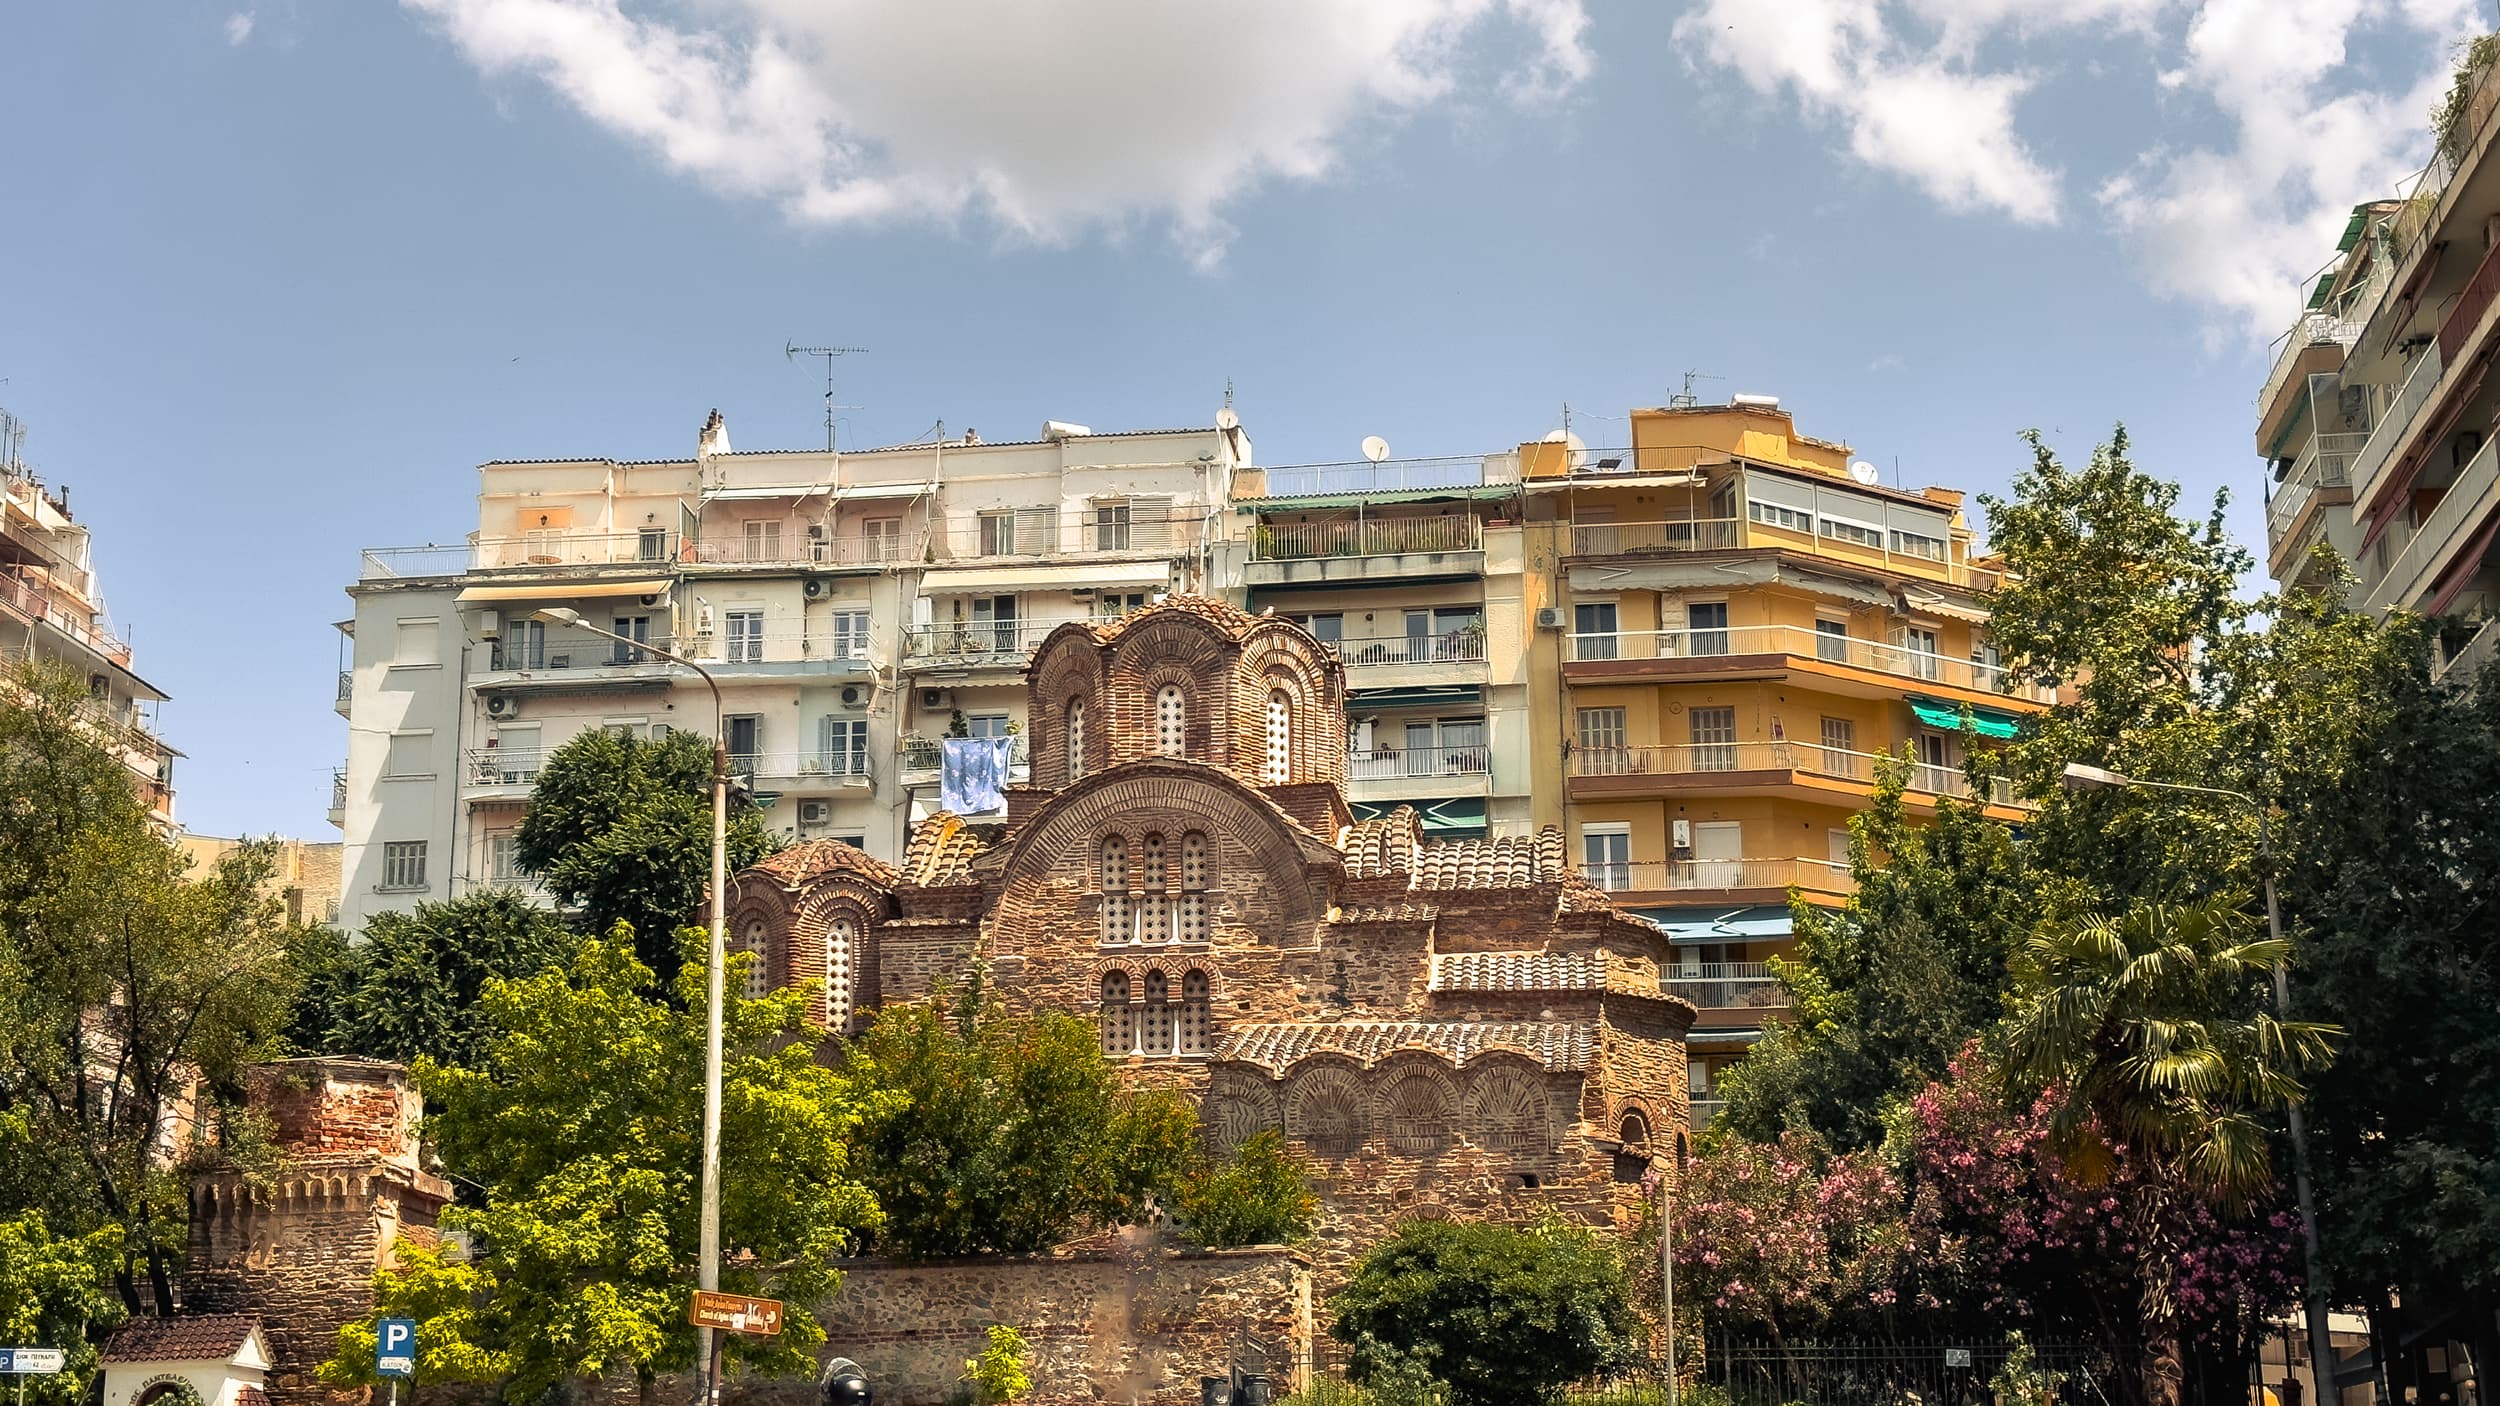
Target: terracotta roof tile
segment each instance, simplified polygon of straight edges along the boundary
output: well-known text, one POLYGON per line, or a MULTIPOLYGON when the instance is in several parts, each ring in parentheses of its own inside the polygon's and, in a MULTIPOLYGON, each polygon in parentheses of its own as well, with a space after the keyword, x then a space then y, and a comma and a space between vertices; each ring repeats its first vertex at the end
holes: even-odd
POLYGON ((260 1324, 258 1317, 240 1314, 203 1314, 130 1320, 117 1329, 102 1350, 101 1360, 107 1363, 158 1361, 222 1361, 231 1359, 260 1324))
POLYGON ((1609 962, 1604 952, 1519 952, 1440 953, 1433 958, 1430 991, 1522 992, 1585 991, 1606 988, 1609 962))
POLYGON ((1550 827, 1536 836, 1511 836, 1425 843, 1415 852, 1413 887, 1418 890, 1481 890, 1526 887, 1561 882, 1568 870, 1564 867, 1560 832, 1550 827))
POLYGON ((269 1406, 269 1400, 263 1388, 245 1384, 237 1391, 236 1406, 269 1406))
POLYGON ((1345 853, 1349 878, 1375 878, 1412 872, 1415 852, 1420 844, 1420 817, 1411 807, 1401 806, 1384 816, 1356 822, 1346 827, 1339 838, 1339 847, 1345 853))
POLYGON ((1098 641, 1109 643, 1128 629, 1154 618, 1160 613, 1176 611, 1196 615, 1212 622, 1237 639, 1263 619, 1219 599, 1192 594, 1172 594, 1153 604, 1115 620, 1092 626, 1098 641))
POLYGON ((907 843, 901 870, 903 880, 924 887, 947 887, 975 882, 969 867, 987 848, 966 823, 951 812, 939 811, 915 826, 907 843))
POLYGON ((750 867, 770 875, 791 887, 831 872, 850 872, 881 886, 892 886, 899 876, 894 868, 857 847, 841 840, 817 839, 790 845, 750 867))
POLYGON ((1577 1071, 1589 1068, 1596 1041, 1594 1025, 1566 1022, 1356 1021, 1352 1022, 1251 1024, 1232 1028, 1220 1044, 1215 1057, 1252 1063, 1278 1072, 1308 1054, 1345 1053, 1368 1065, 1401 1050, 1421 1050, 1438 1054, 1458 1065, 1490 1052, 1516 1052, 1537 1060, 1551 1071, 1577 1071))

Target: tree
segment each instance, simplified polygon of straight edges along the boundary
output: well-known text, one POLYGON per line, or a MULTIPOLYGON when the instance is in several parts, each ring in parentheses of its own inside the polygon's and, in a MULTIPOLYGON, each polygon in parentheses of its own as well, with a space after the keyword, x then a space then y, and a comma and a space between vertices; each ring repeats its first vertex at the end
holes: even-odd
MULTIPOLYGON (((703 964, 682 962, 675 1003, 645 994, 653 979, 621 927, 606 938, 585 940, 567 967, 485 982, 481 998, 493 1032, 478 1068, 453 1068, 421 1056, 415 1068, 422 1089, 441 1110, 430 1125, 450 1172, 482 1191, 482 1202, 446 1211, 445 1222, 474 1236, 485 1302, 475 1331, 458 1329, 464 1350, 508 1353, 512 1391, 533 1394, 566 1379, 631 1371, 647 1390, 658 1373, 690 1363, 696 1338, 685 1317, 697 1256, 704 1055, 703 964)), ((789 1306, 778 1338, 732 1337, 730 1359, 770 1374, 809 1371, 824 1332, 805 1307, 839 1288, 835 1265, 879 1219, 851 1158, 865 1100, 847 1077, 814 1060, 823 1032, 804 1021, 805 997, 788 989, 754 1001, 741 998, 743 953, 734 958, 725 1000, 721 1234, 724 1289, 783 1297, 789 1306)), ((686 928, 678 935, 687 952, 701 952, 706 934, 686 928)))
POLYGON ((1196 1134, 1191 1108, 1171 1092, 1128 1090, 1103 1059, 1093 1025, 1062 1013, 1003 1014, 977 979, 955 995, 950 1011, 923 1005, 888 1007, 847 1053, 843 1069, 871 1099, 859 1145, 863 1175, 886 1216, 878 1247, 905 1258, 1042 1251, 1080 1232, 1133 1222, 1145 1212, 1149 1197, 1170 1187, 1190 1157, 1196 1134))
POLYGON ((2050 1136, 2069 1173, 2083 1186, 2111 1185, 2123 1154, 2137 1163, 2128 1200, 2142 1233, 2134 1251, 2145 1352, 2143 1397, 2152 1406, 2176 1406, 2185 1371, 2178 1287, 2179 1246, 2171 1232, 2185 1206, 2202 1203, 2236 1211, 2271 1191, 2274 1177, 2266 1119, 2287 1100, 2304 1096, 2299 1076, 2329 1059, 2332 1026, 2276 1020, 2264 1007, 2267 979, 2289 956, 2287 943, 2248 937, 2248 920, 2235 896, 2181 909, 2139 904, 2117 920, 2096 916, 2048 927, 2028 943, 2018 965, 2017 1000, 2006 1030, 2015 1070, 2059 1092, 2050 1136))
POLYGON ((1830 1158, 1807 1134, 1792 1132, 1775 1145, 1722 1138, 1691 1163, 1677 1189, 1675 1255, 1680 1288, 1689 1300, 1703 1305, 1710 1320, 1785 1339, 1864 1327, 1902 1297, 1910 1250, 1904 1193, 1880 1155, 1868 1151, 1830 1158))
MULTIPOLYGON (((712 758, 710 741, 685 730, 648 740, 594 729, 578 735, 547 756, 516 839, 516 861, 574 911, 581 931, 605 934, 621 921, 633 929, 638 959, 657 974, 664 990, 673 984, 679 955, 672 933, 702 907, 709 890, 712 758)), ((771 853, 774 843, 754 808, 736 805, 730 815, 727 836, 727 868, 734 873, 771 853)))
POLYGON ((1247 1138, 1222 1162, 1202 1157, 1181 1180, 1174 1199, 1184 1234, 1207 1248, 1225 1249, 1254 1245, 1295 1243, 1308 1238, 1316 1222, 1317 1201, 1308 1184, 1306 1165, 1287 1146, 1281 1133, 1269 1128, 1247 1138))
POLYGON ((381 1385, 377 1368, 379 1320, 386 1317, 405 1318, 416 1323, 413 1382, 495 1383, 511 1372, 511 1355, 499 1345, 502 1333, 489 1312, 497 1287, 491 1272, 481 1264, 452 1262, 440 1251, 400 1239, 393 1245, 392 1264, 375 1274, 373 1312, 341 1325, 335 1334, 333 1355, 315 1373, 324 1384, 349 1388, 381 1385))
POLYGON ((87 1398, 100 1364, 97 1342, 122 1319, 121 1305, 103 1287, 122 1247, 119 1227, 107 1226, 76 1239, 54 1238, 40 1213, 29 1211, 0 1222, 0 1340, 14 1345, 57 1348, 65 1353, 64 1369, 56 1375, 18 1379, 39 1406, 74 1406, 87 1398))
POLYGON ((1541 1399, 1547 1392, 1626 1361, 1634 1354, 1640 1324, 1630 1304, 1627 1273, 1607 1242, 1587 1228, 1550 1217, 1526 1228, 1480 1222, 1420 1221, 1407 1223, 1366 1255, 1333 1300, 1337 1315, 1331 1334, 1351 1347, 1350 1376, 1367 1384, 1418 1368, 1447 1385, 1457 1406, 1484 1406, 1541 1399))
POLYGON ((304 978, 294 1020, 297 1038, 315 1050, 408 1063, 426 1055, 445 1065, 471 1066, 483 1058, 491 1032, 479 1009, 484 985, 493 979, 526 977, 565 962, 578 940, 558 916, 508 890, 487 890, 371 917, 358 944, 318 938, 298 944, 293 957, 304 978))

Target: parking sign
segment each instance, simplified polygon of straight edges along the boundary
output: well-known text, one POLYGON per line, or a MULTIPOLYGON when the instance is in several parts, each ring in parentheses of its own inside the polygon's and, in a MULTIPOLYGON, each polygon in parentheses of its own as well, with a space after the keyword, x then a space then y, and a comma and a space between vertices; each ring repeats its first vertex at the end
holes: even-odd
POLYGON ((414 1369, 416 1323, 412 1320, 401 1318, 384 1318, 377 1321, 376 1374, 388 1377, 412 1377, 414 1369))

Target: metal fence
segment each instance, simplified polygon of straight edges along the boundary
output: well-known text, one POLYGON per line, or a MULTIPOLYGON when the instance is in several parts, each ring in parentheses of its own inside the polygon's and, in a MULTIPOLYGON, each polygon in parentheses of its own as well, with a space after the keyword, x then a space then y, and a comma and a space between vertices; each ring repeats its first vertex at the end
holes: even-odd
MULTIPOLYGON (((2013 1350, 2006 1344, 1921 1341, 1776 1344, 1713 1338, 1700 1362, 1681 1362, 1679 1403, 1714 1406, 1999 1406, 1996 1383, 2013 1350)), ((2041 1402, 2062 1406, 2110 1406, 2121 1397, 2115 1387, 2116 1368, 2096 1348, 2072 1343, 2041 1343, 2030 1347, 2030 1370, 2023 1384, 2025 1406, 2041 1402)), ((1553 1392, 1547 1406, 1668 1406, 1664 1364, 1643 1362, 1553 1392)), ((1311 1368, 1298 1384, 1296 1400, 1306 1406, 1372 1406, 1368 1395, 1345 1385, 1345 1348, 1323 1333, 1314 1341, 1311 1368)))

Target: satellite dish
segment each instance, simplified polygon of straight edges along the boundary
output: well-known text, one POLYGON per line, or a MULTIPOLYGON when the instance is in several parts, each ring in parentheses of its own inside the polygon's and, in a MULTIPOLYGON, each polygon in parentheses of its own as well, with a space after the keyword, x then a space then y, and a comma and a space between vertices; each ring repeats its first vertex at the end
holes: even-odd
POLYGON ((1219 430, 1230 431, 1239 427, 1240 421, 1238 415, 1229 405, 1217 410, 1214 423, 1219 430))
POLYGON ((1542 442, 1561 444, 1565 446, 1570 471, 1576 473, 1585 468, 1588 458, 1586 445, 1576 433, 1562 430, 1547 432, 1542 442))
POLYGON ((1384 438, 1375 435, 1365 437, 1361 444, 1361 451, 1365 458, 1376 464, 1388 458, 1390 446, 1384 438))
POLYGON ((1850 477, 1861 485, 1873 486, 1879 483, 1880 473, 1878 467, 1869 461, 1858 460, 1851 463, 1848 470, 1850 477))

